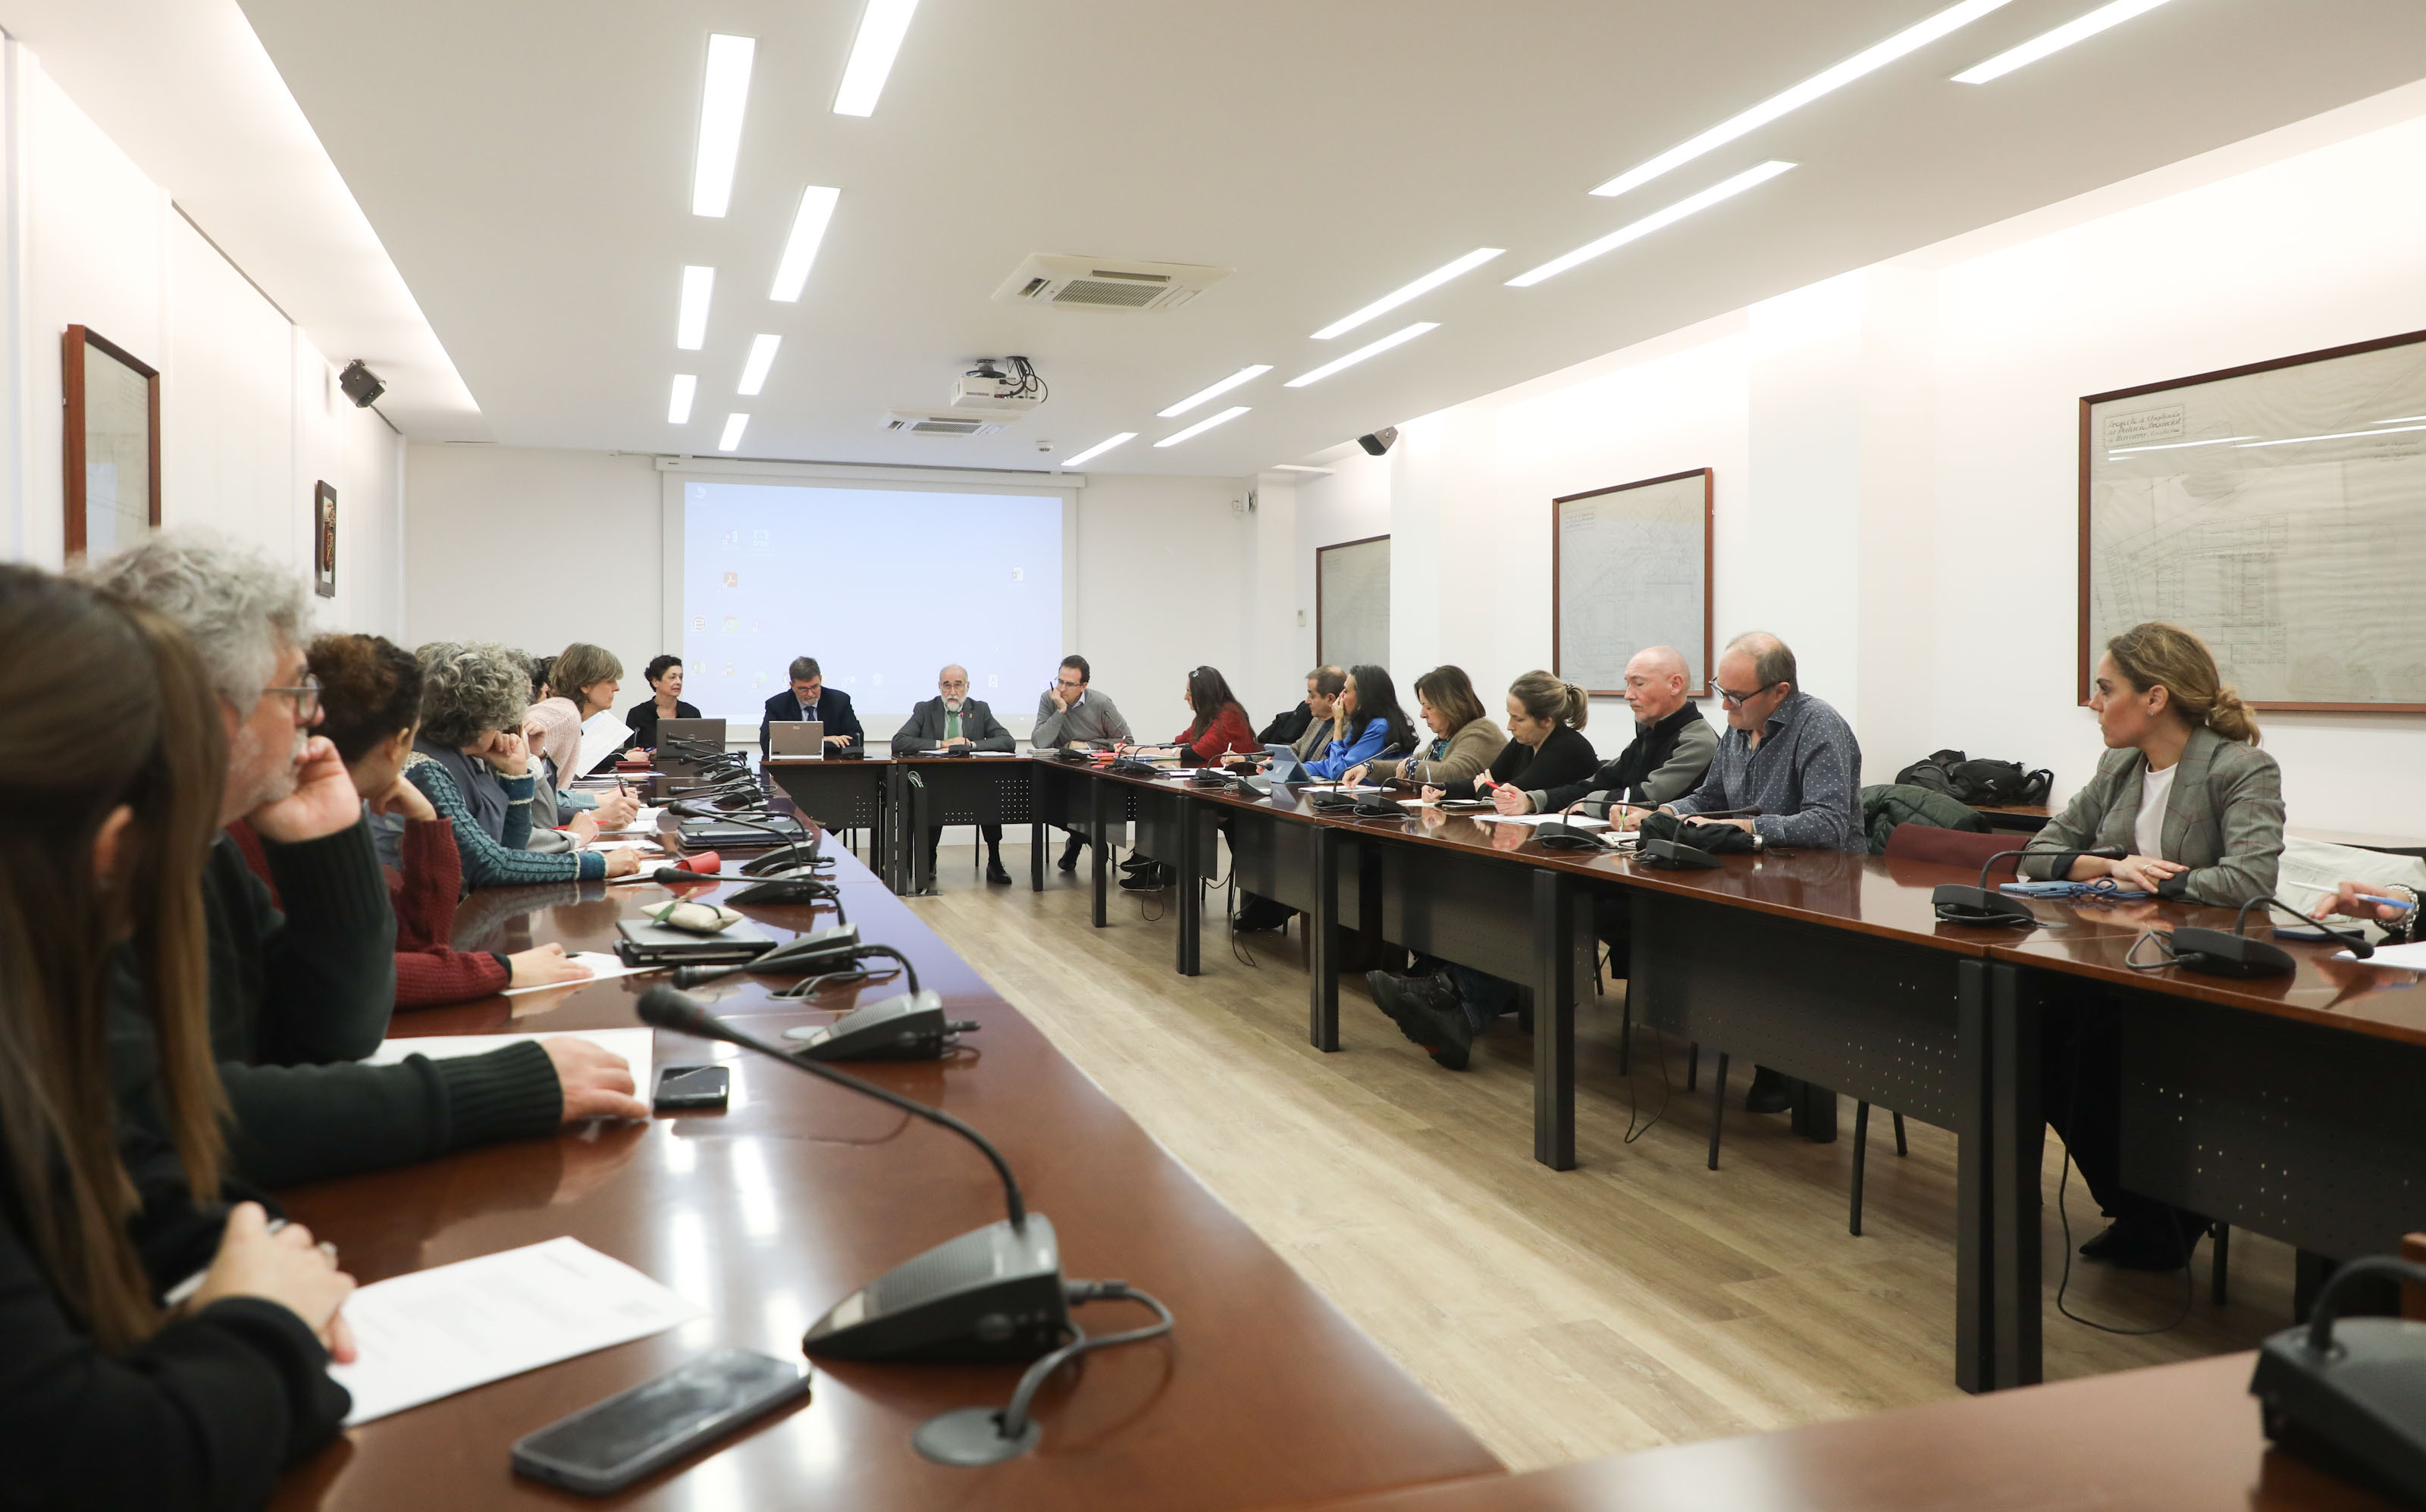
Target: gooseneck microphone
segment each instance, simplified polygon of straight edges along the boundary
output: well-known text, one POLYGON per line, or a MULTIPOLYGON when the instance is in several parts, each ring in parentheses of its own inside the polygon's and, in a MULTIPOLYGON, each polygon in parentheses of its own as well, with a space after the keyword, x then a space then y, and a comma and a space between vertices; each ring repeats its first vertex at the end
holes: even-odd
POLYGON ((2272 894, 2256 894, 2240 906, 2232 931, 2176 926, 2169 940, 2173 962, 2186 969, 2208 974, 2240 977, 2290 973, 2296 970, 2295 958, 2277 945, 2246 937, 2250 909, 2266 904, 2280 909, 2349 945, 2353 956, 2362 959, 2371 957, 2376 947, 2359 933, 2337 928, 2301 913, 2272 894))
MULTIPOLYGON (((1976 885, 1941 884, 1932 892, 1934 913, 1939 922, 1951 924, 2032 926, 2037 922, 2024 900, 1988 887, 1988 877, 1997 861, 2029 854, 2026 847, 1997 852, 1982 863, 1976 885)), ((2120 861, 2128 854, 2121 845, 2108 845, 2075 852, 2071 855, 2120 861)))
POLYGON ((974 1145, 992 1165, 1002 1185, 1008 1219, 963 1234, 898 1265, 838 1302, 808 1329, 801 1347, 811 1356, 857 1360, 988 1362, 1033 1359, 1059 1347, 1071 1327, 1056 1235, 1048 1218, 1027 1211, 1016 1179, 997 1149, 978 1132, 957 1118, 814 1060, 799 1058, 732 1027, 671 987, 658 986, 642 994, 636 1008, 640 1019, 653 1026, 730 1043, 950 1130, 974 1145))

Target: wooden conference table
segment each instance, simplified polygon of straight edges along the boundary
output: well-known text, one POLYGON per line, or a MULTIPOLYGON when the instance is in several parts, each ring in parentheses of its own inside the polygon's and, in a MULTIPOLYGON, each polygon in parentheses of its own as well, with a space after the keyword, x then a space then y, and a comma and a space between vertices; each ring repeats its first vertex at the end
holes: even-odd
MULTIPOLYGON (((1043 1442, 1028 1456, 987 1469, 946 1469, 916 1455, 911 1431, 940 1411, 1008 1400, 1018 1368, 818 1363, 812 1399, 616 1499, 615 1505, 715 1508, 1248 1508, 1497 1472, 1496 1460, 958 958, 855 859, 841 853, 835 870, 852 924, 909 955, 955 1014, 984 1025, 945 1061, 857 1064, 861 1075, 962 1117, 999 1143, 1035 1210, 1054 1220, 1071 1278, 1121 1278, 1163 1298, 1178 1318, 1172 1337, 1090 1357, 1040 1397, 1043 1442)), ((509 1471, 509 1445, 522 1435, 719 1344, 797 1358, 801 1332, 835 1299, 920 1250, 1001 1215, 1001 1191, 981 1156, 949 1133, 732 1048, 658 1031, 657 1065, 719 1060, 732 1070, 731 1108, 471 1150, 422 1165, 282 1193, 288 1213, 340 1247, 347 1267, 364 1282, 566 1234, 626 1262, 711 1311, 685 1327, 511 1378, 364 1425, 286 1477, 277 1505, 332 1509, 581 1504, 509 1471)), ((658 886, 589 883, 477 894, 464 948, 607 948, 616 920, 666 894, 658 886)), ((652 973, 397 1016, 397 1035, 535 1032, 629 1025, 652 973)), ((766 980, 739 975, 698 992, 767 1037, 851 1005, 849 988, 804 1006, 772 1000, 766 980)), ((780 935, 833 921, 829 910, 749 909, 780 935)), ((1094 1328, 1131 1327, 1132 1306, 1099 1303, 1080 1314, 1094 1328)))

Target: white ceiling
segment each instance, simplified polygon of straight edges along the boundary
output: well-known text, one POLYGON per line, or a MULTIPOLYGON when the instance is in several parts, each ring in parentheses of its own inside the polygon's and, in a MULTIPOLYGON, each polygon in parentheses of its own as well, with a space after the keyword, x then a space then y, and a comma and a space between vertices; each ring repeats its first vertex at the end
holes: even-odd
POLYGON ((522 0, 331 6, 325 0, 242 0, 244 11, 501 442, 709 454, 728 410, 752 413, 743 457, 1011 467, 1048 465, 1122 429, 1144 433, 1095 468, 1237 475, 2259 132, 2426 76, 2426 7, 2410 0, 2179 0, 1993 84, 1960 86, 1947 76, 2090 8, 2094 0, 2016 0, 1952 36, 1617 201, 1589 188, 1936 10, 1949 0, 1235 0, 1223 5, 924 0, 873 118, 838 118, 829 107, 858 18, 858 0, 522 0), (1238 271, 1188 307, 1166 314, 1104 315, 998 305, 992 292, 1034 250, 1210 264, 1238 271), (759 40, 731 216, 708 220, 687 212, 702 58, 711 30, 759 40), (1027 354, 1053 387, 1049 404, 997 437, 905 440, 878 432, 885 410, 938 405, 967 358, 1027 354), (1502 286, 1522 270, 1771 157, 1802 165, 1777 181, 1533 289, 1502 286), (765 293, 801 188, 839 185, 843 199, 803 301, 776 305, 765 293), (1479 245, 1509 255, 1344 339, 1316 344, 1308 332, 1479 245), (705 351, 673 347, 678 270, 692 262, 720 270, 705 351), (1411 319, 1440 330, 1315 387, 1288 391, 1284 380, 1411 319), (1249 362, 1276 370, 1187 418, 1157 421, 1155 410, 1249 362), (785 337, 763 396, 731 394, 751 336, 785 337), (1148 443, 1230 402, 1253 412, 1198 440, 1162 450, 1148 443), (666 424, 668 387, 678 370, 702 377, 692 424, 666 424))

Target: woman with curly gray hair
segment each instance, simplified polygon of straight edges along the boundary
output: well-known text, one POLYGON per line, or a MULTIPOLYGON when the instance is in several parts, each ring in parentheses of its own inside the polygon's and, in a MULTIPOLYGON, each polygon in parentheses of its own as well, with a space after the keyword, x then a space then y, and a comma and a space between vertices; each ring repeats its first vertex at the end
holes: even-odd
POLYGON ((435 642, 415 651, 424 675, 420 732, 405 773, 454 831, 465 884, 469 889, 632 875, 638 868, 638 855, 628 846, 603 852, 534 853, 524 848, 530 835, 535 778, 520 727, 531 692, 529 680, 513 651, 500 645, 435 642))

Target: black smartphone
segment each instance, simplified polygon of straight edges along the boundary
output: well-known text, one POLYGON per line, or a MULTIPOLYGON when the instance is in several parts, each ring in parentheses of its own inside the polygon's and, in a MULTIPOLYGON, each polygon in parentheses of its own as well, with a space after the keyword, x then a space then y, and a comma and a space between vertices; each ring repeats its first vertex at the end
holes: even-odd
POLYGON ((728 1104, 730 1076, 728 1068, 713 1065, 667 1066, 660 1072, 654 1098, 654 1107, 657 1112, 678 1111, 724 1110, 728 1104))
POLYGON ((661 1376, 604 1400, 517 1440, 510 1460, 517 1472, 585 1494, 610 1494, 771 1409, 809 1394, 811 1378, 807 1366, 730 1347, 694 1359, 661 1376))

